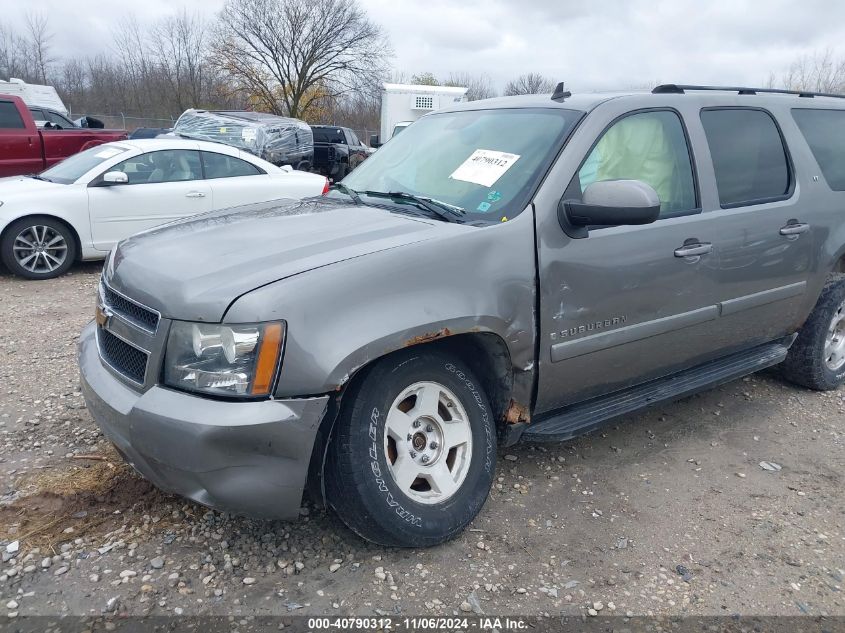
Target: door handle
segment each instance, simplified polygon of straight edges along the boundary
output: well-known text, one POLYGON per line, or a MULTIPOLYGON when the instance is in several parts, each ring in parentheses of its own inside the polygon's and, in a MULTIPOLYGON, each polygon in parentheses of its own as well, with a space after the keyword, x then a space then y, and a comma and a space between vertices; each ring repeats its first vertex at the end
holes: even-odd
POLYGON ((780 235, 786 236, 790 236, 802 234, 810 230, 810 225, 805 223, 795 222, 790 222, 779 230, 780 235))
POLYGON ((679 258, 700 256, 710 253, 713 247, 711 243, 704 242, 700 243, 693 243, 685 244, 681 247, 674 250, 674 256, 679 258))
POLYGON ((202 192, 193 191, 186 194, 186 197, 191 198, 204 198, 206 194, 202 192))

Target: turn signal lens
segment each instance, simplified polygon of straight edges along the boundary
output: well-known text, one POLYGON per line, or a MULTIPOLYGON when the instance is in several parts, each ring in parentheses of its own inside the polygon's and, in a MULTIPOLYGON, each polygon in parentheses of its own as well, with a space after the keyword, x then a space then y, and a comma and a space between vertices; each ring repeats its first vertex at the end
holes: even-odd
POLYGON ((281 348, 282 336, 282 323, 272 323, 266 325, 261 339, 251 395, 268 395, 275 375, 281 348))

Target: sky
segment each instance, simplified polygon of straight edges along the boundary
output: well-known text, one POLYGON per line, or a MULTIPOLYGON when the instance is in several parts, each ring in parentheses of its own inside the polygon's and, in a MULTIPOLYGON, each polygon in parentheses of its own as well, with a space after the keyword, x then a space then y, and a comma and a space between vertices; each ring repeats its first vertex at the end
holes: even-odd
MULTIPOLYGON (((613 0, 584 1, 556 0, 358 0, 371 19, 383 27, 394 49, 393 68, 408 75, 430 71, 442 78, 451 72, 486 73, 499 91, 509 79, 527 72, 538 72, 575 90, 641 88, 660 83, 762 85, 773 71, 779 79, 794 60, 830 49, 836 56, 845 55, 845 4, 829 0, 613 0)), ((113 27, 131 10, 112 0, 82 0, 72 3, 62 0, 5 0, 0 22, 21 24, 26 10, 43 13, 49 19, 56 56, 108 53, 113 27)), ((184 8, 212 19, 224 0, 147 0, 131 4, 133 14, 143 25, 184 8)))

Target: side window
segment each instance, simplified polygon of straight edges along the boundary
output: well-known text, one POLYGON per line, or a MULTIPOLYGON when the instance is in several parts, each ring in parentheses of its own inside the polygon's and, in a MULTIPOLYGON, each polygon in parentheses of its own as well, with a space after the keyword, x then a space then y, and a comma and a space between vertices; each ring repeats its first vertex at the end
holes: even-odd
POLYGON ((203 151, 201 154, 205 170, 205 179, 212 179, 257 175, 263 173, 260 169, 248 162, 237 158, 212 152, 207 152, 203 151))
POLYGON ((49 111, 45 111, 46 116, 48 121, 55 125, 59 126, 65 129, 74 127, 72 122, 58 113, 51 112, 49 111))
POLYGON ((11 129, 25 129, 25 125, 23 120, 14 103, 9 101, 0 101, 0 128, 11 129))
POLYGON ((695 190, 689 149, 679 116, 671 111, 648 111, 629 115, 613 124, 601 137, 585 161, 566 194, 582 194, 590 184, 600 181, 625 179, 642 181, 655 189, 661 202, 661 218, 685 214, 697 208, 695 190))
POLYGON ((46 121, 48 120, 43 110, 39 108, 29 108, 29 111, 34 121, 46 121))
POLYGON ((346 133, 348 141, 348 145, 353 146, 360 146, 361 143, 355 134, 353 130, 346 130, 346 133))
POLYGON ((786 152, 778 129, 771 115, 765 111, 745 108, 703 110, 700 114, 712 158, 721 206, 732 206, 757 203, 785 196, 790 190, 791 181, 786 152))
POLYGON ((107 171, 121 171, 127 174, 130 184, 147 184, 199 180, 203 178, 198 150, 163 150, 140 155, 126 160, 112 167, 107 171))
POLYGON ((829 187, 836 191, 845 191, 845 111, 833 110, 793 109, 792 114, 800 130, 807 142, 816 160, 829 187))

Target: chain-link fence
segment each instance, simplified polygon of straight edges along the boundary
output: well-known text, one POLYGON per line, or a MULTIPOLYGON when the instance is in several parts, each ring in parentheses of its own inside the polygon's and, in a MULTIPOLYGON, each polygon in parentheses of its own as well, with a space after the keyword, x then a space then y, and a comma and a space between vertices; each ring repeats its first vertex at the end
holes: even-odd
MULTIPOLYGON (((97 119, 103 122, 106 128, 113 129, 122 129, 130 132, 138 128, 144 127, 149 128, 172 128, 175 124, 177 117, 165 118, 159 118, 128 116, 122 113, 114 114, 100 114, 87 112, 83 113, 73 112, 69 112, 69 117, 73 120, 86 115, 97 119)), ((354 133, 363 144, 369 146, 371 135, 379 135, 380 130, 357 129, 353 129, 354 133)))
POLYGON ((86 115, 99 120, 103 122, 106 128, 113 129, 123 129, 130 132, 138 128, 144 127, 159 128, 172 128, 175 123, 176 118, 158 118, 127 116, 122 113, 114 114, 102 114, 86 112, 82 113, 69 112, 69 116, 72 120, 86 115))

